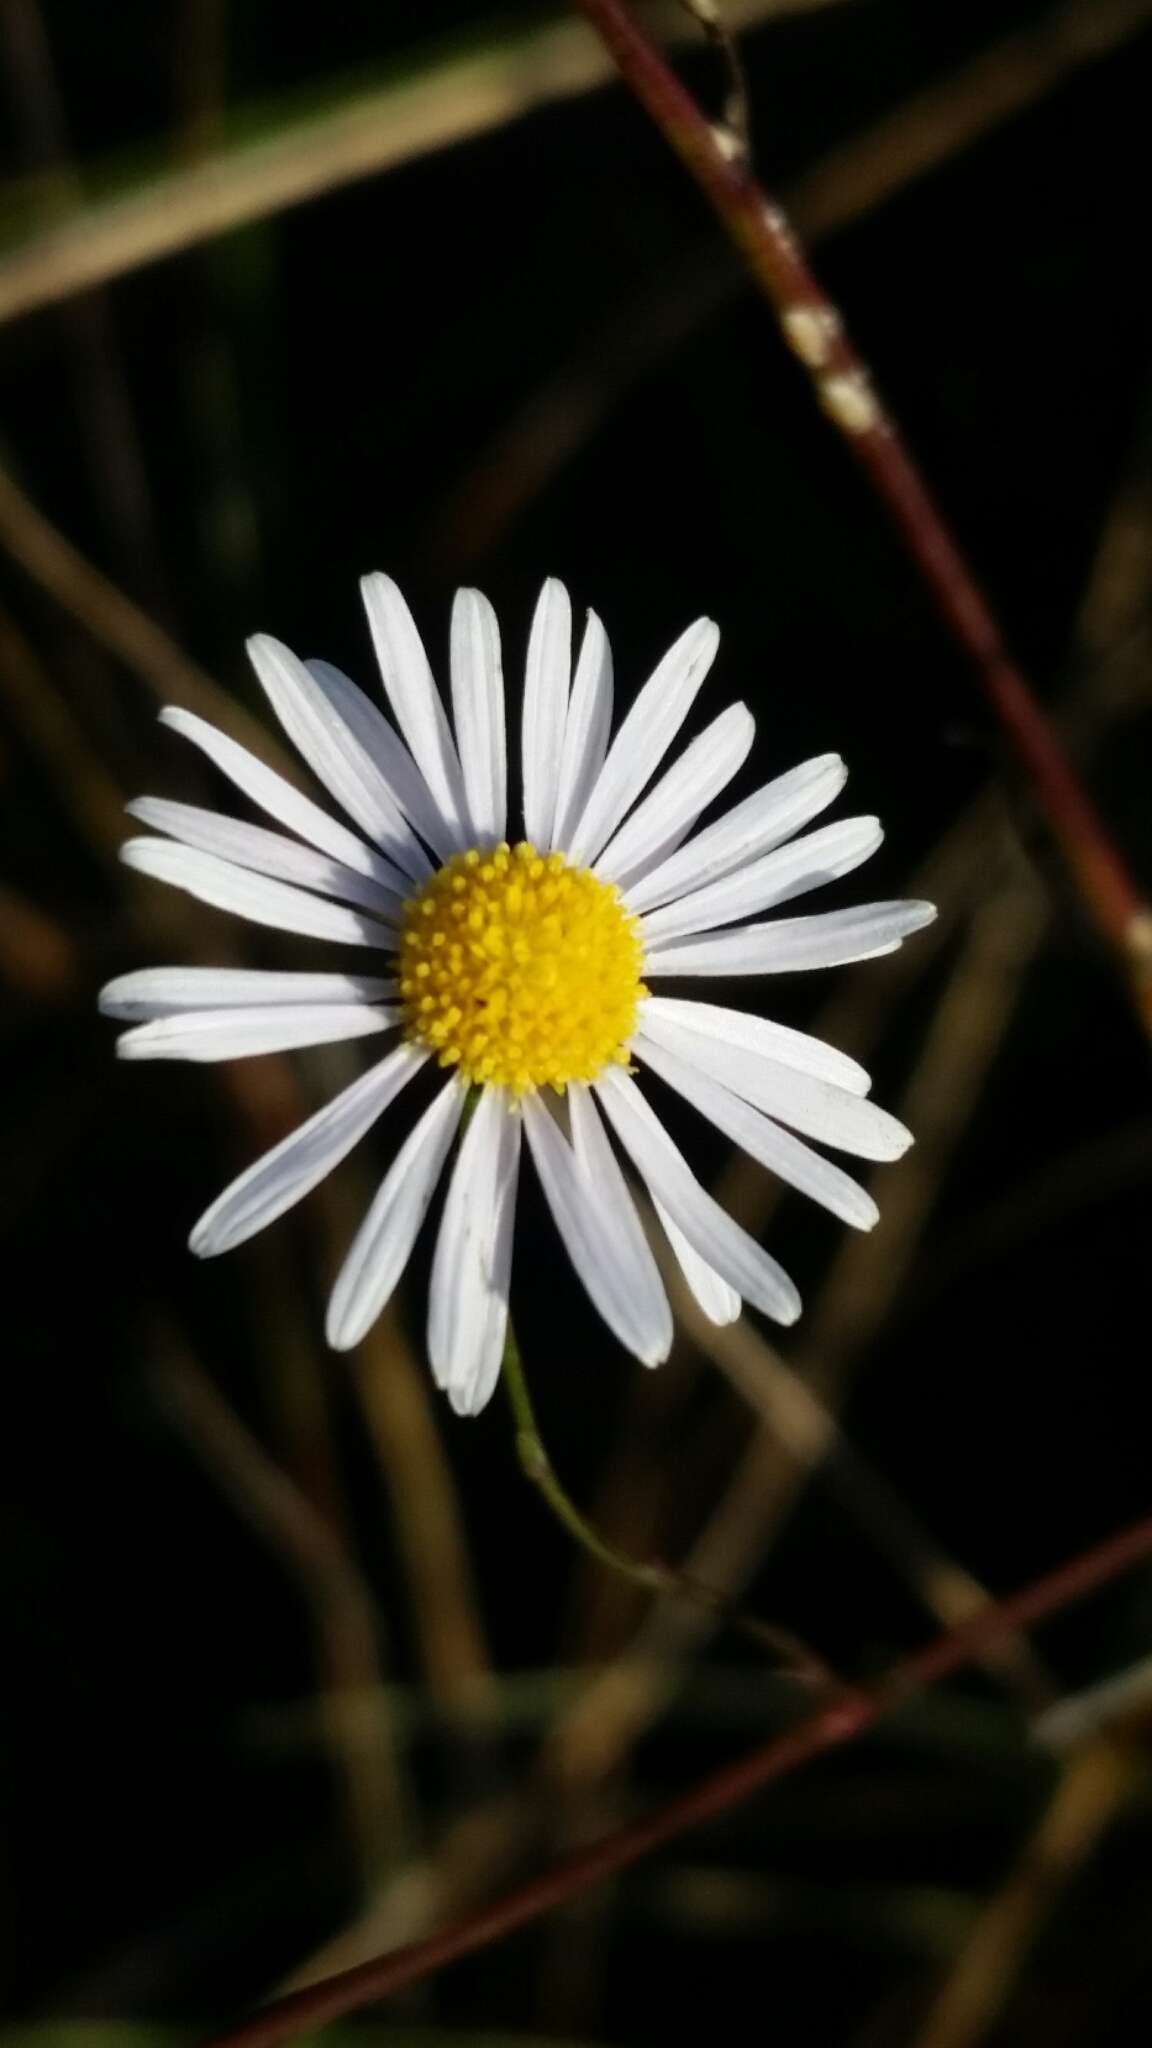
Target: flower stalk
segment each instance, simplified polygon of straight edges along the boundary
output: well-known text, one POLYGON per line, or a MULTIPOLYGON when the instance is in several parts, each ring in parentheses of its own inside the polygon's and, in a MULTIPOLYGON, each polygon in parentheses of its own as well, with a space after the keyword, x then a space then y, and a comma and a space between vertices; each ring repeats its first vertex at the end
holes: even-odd
POLYGON ((557 1475, 539 1429, 516 1335, 510 1319, 506 1333, 501 1377, 513 1414, 517 1455, 524 1474, 568 1533, 596 1562, 643 1591, 659 1597, 679 1597, 704 1606, 728 1622, 738 1632, 770 1652, 806 1684, 826 1688, 837 1683, 827 1666, 797 1638, 733 1607, 722 1594, 693 1577, 656 1560, 638 1560, 615 1546, 589 1521, 567 1493, 557 1475))

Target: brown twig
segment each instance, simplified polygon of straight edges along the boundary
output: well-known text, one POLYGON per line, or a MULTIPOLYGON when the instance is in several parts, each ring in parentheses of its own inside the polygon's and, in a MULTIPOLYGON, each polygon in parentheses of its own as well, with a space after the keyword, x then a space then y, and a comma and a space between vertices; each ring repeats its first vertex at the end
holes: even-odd
POLYGON ((775 312, 784 338, 811 377, 820 406, 848 444, 888 511, 953 638, 970 658, 984 695, 1024 769, 1095 924, 1124 970, 1146 1027, 1152 1032, 1152 913, 1023 673, 1010 654, 984 595, 906 446, 834 304, 811 270, 785 215, 754 179, 746 165, 726 151, 704 114, 634 18, 624 0, 575 0, 613 56, 622 76, 695 180, 775 312))
POLYGON ((488 1946, 573 1899, 823 1753, 853 1739, 910 1696, 966 1667, 995 1639, 1038 1625, 1101 1588, 1119 1575, 1152 1558, 1152 1516, 1097 1545, 934 1641, 896 1666, 877 1687, 853 1689, 731 1765, 713 1773, 658 1810, 558 1864, 528 1884, 430 1938, 274 2002, 237 2027, 215 2037, 211 2048, 273 2048, 353 2011, 381 2001, 431 1975, 454 1960, 488 1946))

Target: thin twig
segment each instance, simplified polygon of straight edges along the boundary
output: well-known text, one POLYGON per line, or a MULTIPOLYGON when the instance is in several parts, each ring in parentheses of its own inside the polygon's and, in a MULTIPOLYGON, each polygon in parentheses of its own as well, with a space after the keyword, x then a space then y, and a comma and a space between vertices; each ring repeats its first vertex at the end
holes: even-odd
POLYGON ((785 215, 741 162, 726 153, 706 117, 622 0, 575 0, 614 57, 623 78, 695 180, 746 263, 749 275, 771 304, 786 342, 809 374, 821 407, 848 444, 888 511, 953 638, 970 658, 984 695, 1018 757, 1096 926, 1123 968, 1146 1029, 1152 1032, 1152 913, 1024 675, 1011 656, 981 589, 872 381, 871 373, 846 331, 841 314, 812 272, 785 215))
POLYGON ((750 105, 745 73, 738 42, 715 0, 679 0, 683 9, 697 24, 720 58, 725 70, 727 85, 723 106, 722 123, 718 139, 725 150, 746 160, 750 154, 751 142, 750 105))
POLYGON ((535 1880, 429 1939, 275 2002, 238 2027, 216 2036, 211 2048, 272 2048, 348 2013, 376 2003, 428 1977, 452 1961, 487 1946, 571 1900, 830 1749, 850 1741, 911 1696, 966 1667, 998 1637, 1035 1626, 1070 1607, 1152 1557, 1151 1516, 1095 1546, 899 1663, 877 1687, 853 1689, 734 1763, 710 1775, 662 1808, 556 1865, 535 1880))

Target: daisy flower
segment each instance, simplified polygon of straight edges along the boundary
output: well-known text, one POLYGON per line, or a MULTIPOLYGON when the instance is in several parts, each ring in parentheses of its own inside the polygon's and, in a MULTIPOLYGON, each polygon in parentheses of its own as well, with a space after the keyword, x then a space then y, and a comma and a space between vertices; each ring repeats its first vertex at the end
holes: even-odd
POLYGON ((259 924, 381 955, 382 975, 168 967, 127 974, 102 990, 102 1010, 134 1024, 117 1042, 122 1057, 214 1061, 387 1033, 386 1055, 233 1182, 194 1226, 190 1248, 207 1257, 240 1244, 290 1209, 334 1167, 425 1068, 439 1084, 395 1155, 338 1275, 327 1315, 328 1342, 343 1350, 360 1341, 396 1289, 442 1175, 449 1181, 433 1259, 427 1339, 433 1373, 458 1413, 478 1413, 496 1385, 505 1343, 518 1176, 525 1145, 566 1252, 597 1309, 622 1344, 649 1366, 667 1356, 673 1323, 662 1279, 621 1165, 621 1153, 645 1188, 691 1294, 714 1322, 734 1320, 743 1301, 785 1325, 801 1310, 796 1288, 778 1263, 701 1186, 636 1079, 650 1071, 774 1174, 859 1229, 878 1219, 872 1196, 808 1140, 872 1161, 898 1158, 910 1133, 868 1098, 869 1078, 856 1063, 814 1037, 744 1011, 652 990, 650 985, 826 968, 891 952, 935 914, 926 902, 893 901, 764 921, 762 914, 858 867, 881 843, 878 820, 861 816, 805 830, 842 790, 847 771, 834 753, 807 761, 696 829, 751 751, 755 724, 745 704, 733 704, 663 767, 717 652, 718 627, 702 618, 680 635, 613 734, 613 669, 604 627, 590 611, 574 665, 570 597, 557 580, 545 583, 532 621, 521 706, 522 836, 513 836, 500 638, 494 610, 478 591, 457 592, 450 627, 451 722, 408 607, 393 581, 375 573, 362 586, 374 647, 395 723, 342 672, 259 634, 248 653, 283 730, 349 821, 338 820, 212 725, 178 707, 160 714, 284 832, 167 799, 141 798, 129 810, 161 836, 131 839, 121 850, 127 865, 259 924))

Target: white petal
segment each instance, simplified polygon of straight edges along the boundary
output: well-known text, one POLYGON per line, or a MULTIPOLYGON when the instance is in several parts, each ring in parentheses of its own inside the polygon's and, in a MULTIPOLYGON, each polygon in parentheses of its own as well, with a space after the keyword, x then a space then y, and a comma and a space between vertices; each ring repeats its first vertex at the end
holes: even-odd
POLYGON ((387 883, 392 875, 391 864, 340 823, 245 749, 194 714, 172 705, 161 710, 161 721, 197 746, 240 790, 269 815, 341 863, 359 873, 387 883))
POLYGON ((650 1306, 635 1294, 633 1266, 610 1225, 607 1208, 597 1198, 567 1139, 538 1099, 529 1094, 522 1103, 525 1133, 548 1205, 573 1267, 599 1313, 623 1345, 646 1364, 654 1365, 666 1356, 670 1340, 670 1320, 666 1334, 662 1315, 652 1322, 650 1306))
POLYGON ((689 1291, 706 1318, 718 1326, 729 1325, 738 1319, 742 1308, 741 1298, 697 1253, 660 1202, 655 1201, 654 1208, 689 1291))
POLYGON ((755 734, 755 721, 744 703, 730 705, 681 755, 609 843, 595 864, 596 872, 626 889, 679 845, 687 830, 740 769, 750 750, 755 734))
POLYGON ((607 754, 613 710, 613 667, 610 647, 602 624, 596 614, 589 609, 567 710, 553 845, 564 850, 587 803, 607 754))
POLYGON ((858 1095, 868 1095, 871 1077, 856 1062, 813 1036, 757 1016, 695 1000, 650 996, 641 1004, 640 1017, 658 1016, 723 1044, 756 1053, 801 1072, 811 1074, 858 1095))
POLYGON ((395 934, 364 912, 326 901, 284 883, 250 873, 210 854, 163 840, 133 839, 120 848, 120 858, 132 868, 183 889, 200 900, 265 926, 334 941, 395 950, 395 934))
POLYGON ((860 1094, 795 1069, 757 1051, 738 1048, 682 1026, 656 1009, 645 1012, 641 1033, 770 1116, 820 1142, 873 1161, 899 1160, 912 1143, 912 1135, 897 1119, 860 1094))
POLYGON ((457 1079, 444 1086, 409 1136, 384 1179, 350 1249, 334 1287, 327 1314, 327 1340, 334 1349, 348 1350, 360 1341, 380 1315, 401 1278, 436 1187, 462 1114, 467 1092, 457 1079))
POLYGON ((571 675, 571 607, 566 587, 553 577, 544 582, 534 613, 527 652, 522 719, 522 764, 525 835, 542 853, 552 849, 571 675))
MULTIPOLYGON (((417 765, 402 740, 374 702, 343 671, 326 661, 309 657, 305 666, 322 692, 377 769, 399 809, 441 859, 459 849, 457 836, 447 827, 417 765)), ((425 876, 430 868, 422 847, 409 839, 404 840, 405 867, 415 875, 425 876)))
POLYGON ((469 810, 478 839, 499 842, 505 838, 507 827, 507 769, 505 703, 499 630, 496 615, 488 600, 478 590, 462 589, 456 593, 451 622, 451 681, 456 733, 469 810))
POLYGON ((799 1294, 779 1264, 742 1229, 701 1186, 633 1080, 618 1069, 610 1070, 595 1083, 595 1092, 655 1202, 661 1203, 697 1252, 742 1298, 784 1325, 794 1322, 801 1311, 799 1294))
POLYGON ((854 1227, 870 1230, 879 1218, 873 1198, 848 1175, 695 1066, 675 1056, 646 1035, 639 1034, 634 1049, 654 1071, 746 1152, 771 1172, 854 1227))
POLYGON ((377 571, 362 580, 361 588, 378 663, 397 721, 457 849, 467 847, 474 836, 471 829, 461 767, 442 702, 410 610, 394 581, 377 571))
POLYGON ((428 1347, 434 1377, 460 1415, 480 1412, 498 1377, 505 1339, 515 1188, 518 1168, 520 1121, 503 1088, 485 1087, 470 1120, 451 1179, 433 1261, 429 1298, 428 1347))
POLYGON ((397 1023, 400 1012, 379 1006, 330 1004, 294 1006, 282 1004, 265 1007, 232 1007, 218 1011, 188 1012, 152 1019, 119 1036, 116 1047, 119 1058, 171 1058, 215 1062, 372 1035, 397 1023))
POLYGON ((138 970, 116 978, 100 990, 99 1007, 101 1014, 126 1020, 146 1020, 190 1010, 215 1010, 250 1006, 380 1003, 397 994, 397 983, 383 978, 334 973, 278 972, 207 967, 174 967, 138 970))
POLYGON ((918 901, 890 901, 827 913, 759 924, 713 935, 694 936, 651 948, 644 961, 649 975, 738 975, 789 972, 831 967, 897 951, 905 938, 935 920, 936 906, 918 901))
POLYGON ((674 1340, 672 1315, 658 1267, 615 1154, 605 1132, 595 1100, 588 1086, 574 1085, 568 1090, 573 1149, 577 1166, 584 1179, 590 1204, 599 1212, 618 1255, 630 1272, 628 1286, 649 1341, 645 1356, 654 1362, 666 1358, 674 1340))
POLYGON ((719 631, 713 621, 701 618, 686 630, 667 653, 640 692, 616 736, 567 848, 571 861, 587 864, 595 859, 653 775, 683 723, 713 661, 719 643, 719 631))
POLYGON ((456 1414, 477 1415, 488 1402, 499 1379, 507 1333, 509 1297, 522 1126, 521 1118, 509 1109, 499 1128, 493 1204, 494 1221, 489 1279, 487 1322, 483 1340, 471 1382, 449 1389, 449 1398, 456 1414))
POLYGON ((627 890, 628 907, 640 912, 670 900, 686 891, 697 889, 788 839, 835 798, 846 782, 848 772, 839 756, 828 754, 805 762, 769 783, 721 817, 627 890))
POLYGON ((656 946, 678 937, 728 924, 781 904, 802 893, 844 876, 864 862, 879 847, 884 834, 877 818, 861 817, 837 822, 787 844, 709 884, 645 914, 641 923, 646 944, 656 946))
POLYGON ((199 1219, 190 1236, 190 1250, 202 1257, 215 1256, 247 1240, 297 1203, 342 1160, 418 1070, 429 1055, 409 1045, 400 1045, 239 1176, 199 1219))
POLYGON ((361 828, 379 845, 396 865, 417 879, 430 868, 389 786, 377 766, 306 665, 282 643, 267 634, 258 634, 248 639, 247 650, 258 677, 283 728, 313 772, 361 828))
POLYGON ((132 801, 125 807, 130 815, 177 840, 260 873, 395 917, 401 910, 412 885, 398 870, 390 869, 391 887, 348 869, 327 854, 256 825, 194 806, 159 798, 144 797, 132 801))

